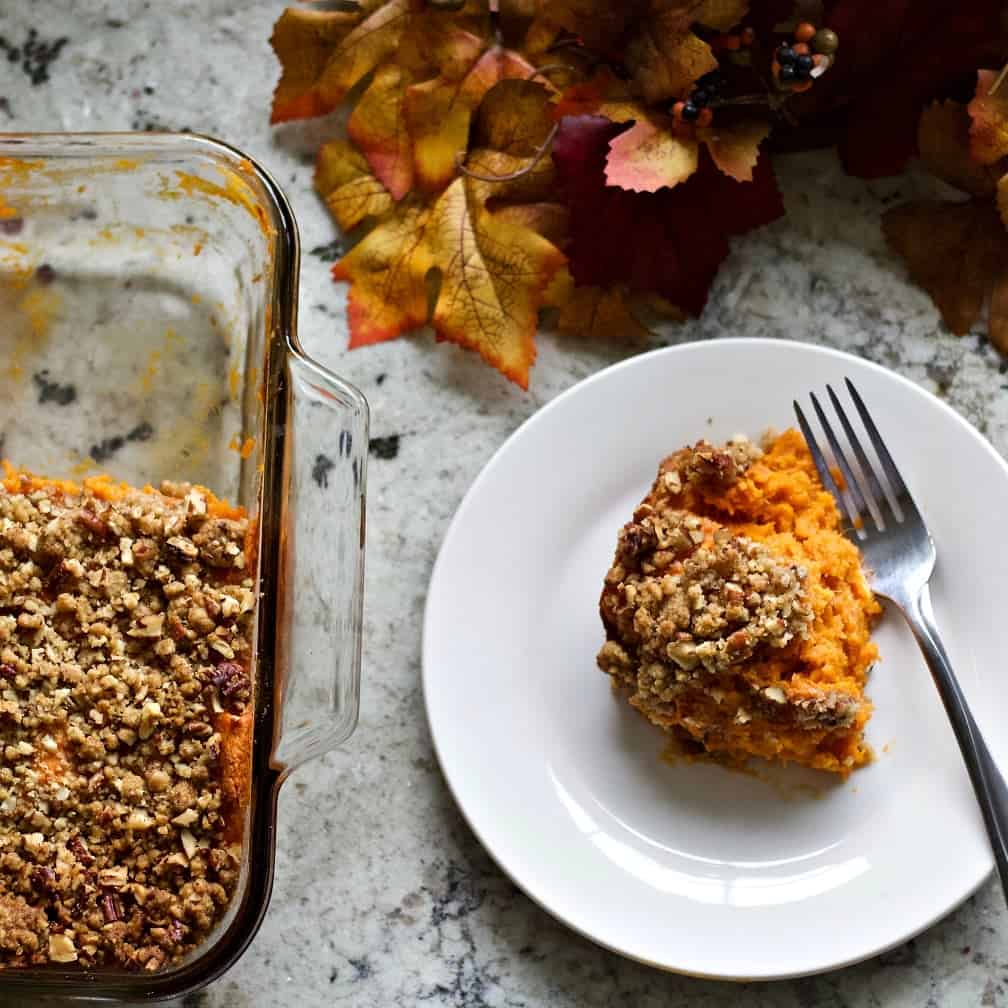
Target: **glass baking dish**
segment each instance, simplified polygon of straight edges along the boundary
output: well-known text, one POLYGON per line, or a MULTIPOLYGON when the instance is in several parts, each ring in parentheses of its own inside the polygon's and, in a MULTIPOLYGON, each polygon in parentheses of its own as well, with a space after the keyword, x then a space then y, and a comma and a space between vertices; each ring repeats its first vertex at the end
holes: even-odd
POLYGON ((359 688, 368 408, 362 394, 306 357, 295 336, 299 242, 291 209, 272 178, 242 154, 210 138, 174 135, 0 135, 0 458, 49 477, 71 478, 104 472, 137 486, 168 479, 198 483, 247 508, 259 527, 258 598, 254 634, 255 719, 251 794, 246 819, 242 876, 226 919, 187 961, 162 973, 140 974, 53 966, 0 971, 0 995, 22 1004, 37 995, 133 1002, 160 1000, 193 991, 222 974, 248 946, 266 910, 272 882, 278 787, 292 768, 346 740, 356 725, 359 688))

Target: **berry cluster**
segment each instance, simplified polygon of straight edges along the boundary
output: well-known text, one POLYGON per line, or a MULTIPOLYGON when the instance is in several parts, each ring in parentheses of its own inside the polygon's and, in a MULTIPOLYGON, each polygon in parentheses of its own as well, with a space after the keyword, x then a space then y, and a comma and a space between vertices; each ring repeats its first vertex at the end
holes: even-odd
POLYGON ((839 44, 839 39, 835 32, 827 28, 818 29, 810 23, 802 22, 794 30, 794 42, 781 44, 775 52, 772 68, 773 79, 781 89, 797 92, 805 91, 812 86, 813 80, 827 71, 839 44))
POLYGON ((695 124, 702 127, 710 125, 713 117, 709 104, 717 98, 723 83, 719 71, 715 70, 708 73, 698 79, 688 97, 683 101, 676 102, 671 109, 675 121, 695 124))

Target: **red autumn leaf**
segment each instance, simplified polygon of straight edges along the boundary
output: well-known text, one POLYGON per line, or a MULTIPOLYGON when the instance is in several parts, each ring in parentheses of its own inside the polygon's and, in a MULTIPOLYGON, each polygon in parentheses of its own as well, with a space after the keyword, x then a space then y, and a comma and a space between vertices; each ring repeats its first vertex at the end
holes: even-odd
POLYGON ((843 164, 849 173, 870 179, 902 172, 915 150, 918 117, 926 102, 947 96, 973 74, 977 66, 992 65, 1003 44, 1002 5, 1001 0, 972 0, 950 3, 937 0, 838 0, 826 6, 822 22, 838 33, 841 47, 833 67, 808 93, 793 100, 798 113, 809 122, 843 117, 844 126, 839 147, 843 164))
POLYGON ((630 289, 657 292, 690 314, 700 315, 718 267, 730 252, 729 238, 772 221, 783 214, 783 204, 766 155, 760 157, 750 182, 736 182, 719 172, 704 149, 700 151, 698 172, 674 188, 652 193, 637 193, 606 185, 605 170, 610 141, 626 128, 599 116, 573 116, 562 119, 552 152, 562 190, 570 212, 569 268, 577 284, 603 286, 624 282, 630 289))

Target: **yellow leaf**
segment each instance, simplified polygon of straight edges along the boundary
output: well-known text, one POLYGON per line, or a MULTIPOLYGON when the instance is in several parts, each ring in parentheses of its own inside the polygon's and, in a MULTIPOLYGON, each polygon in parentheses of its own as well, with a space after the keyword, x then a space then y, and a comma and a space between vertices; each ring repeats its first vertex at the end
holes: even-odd
POLYGON ((977 92, 967 108, 972 119, 970 130, 971 151, 973 158, 983 164, 991 164, 1008 155, 1008 95, 1002 86, 997 95, 990 94, 991 87, 998 75, 992 70, 979 70, 977 92))
POLYGON ((523 225, 541 235, 558 247, 562 247, 567 238, 568 230, 569 211, 565 205, 558 203, 541 202, 522 204, 506 205, 492 211, 495 219, 505 219, 514 223, 523 225))
POLYGON ((748 0, 705 0, 693 9, 692 14, 695 21, 718 31, 726 32, 738 25, 748 12, 749 6, 748 0))
POLYGON ((405 108, 407 121, 414 148, 414 161, 418 183, 426 190, 439 190, 457 174, 459 159, 466 151, 472 114, 484 96, 495 83, 506 78, 526 78, 535 71, 523 58, 510 51, 493 48, 483 53, 462 77, 454 79, 443 73, 434 79, 411 86, 407 92, 405 108))
POLYGON ((740 182, 750 182, 759 156, 759 145, 770 133, 770 124, 762 120, 745 120, 729 126, 715 126, 698 130, 698 136, 707 146, 713 160, 722 172, 740 182))
POLYGON ((354 108, 347 125, 348 134, 365 156, 375 176, 379 179, 395 200, 401 199, 413 186, 413 159, 410 138, 403 121, 403 105, 406 88, 405 73, 393 62, 381 67, 376 71, 370 84, 354 108))
POLYGON ((323 145, 319 152, 315 176, 315 185, 343 232, 350 231, 366 218, 382 215, 392 206, 393 201, 388 191, 370 172, 363 155, 344 139, 335 139, 323 145))
POLYGON ((465 167, 480 178, 467 178, 468 189, 473 198, 483 205, 491 202, 496 207, 503 203, 526 204, 556 200, 554 165, 550 157, 544 157, 532 164, 530 158, 511 155, 505 152, 485 149, 475 149, 470 153, 465 167))
POLYGON ((992 169, 978 163, 970 155, 969 117, 966 106, 952 101, 936 102, 923 109, 918 125, 918 147, 920 155, 932 173, 951 185, 978 197, 993 194, 997 180, 997 173, 992 169))
POLYGON ((605 50, 621 38, 631 18, 635 16, 634 4, 621 0, 614 2, 606 0, 550 0, 541 4, 539 15, 530 27, 525 43, 528 51, 545 56, 559 31, 564 30, 580 38, 587 48, 594 51, 605 50))
POLYGON ((532 156, 544 142, 554 125, 549 90, 540 83, 523 79, 509 79, 498 82, 487 92, 479 106, 474 127, 474 134, 477 145, 519 156, 532 156))
POLYGON ((427 274, 434 265, 434 259, 426 238, 430 210, 427 206, 408 198, 398 204, 348 253, 332 269, 333 278, 351 283, 347 307, 352 348, 392 339, 411 329, 425 325, 428 315, 427 274))
POLYGON ((607 184, 638 192, 654 192, 663 187, 673 187, 694 173, 698 166, 698 146, 696 140, 675 136, 671 120, 655 117, 642 117, 628 130, 618 135, 610 142, 605 171, 607 184))
POLYGON ((651 334, 650 330, 640 322, 629 306, 625 291, 617 287, 603 288, 588 286, 575 286, 567 300, 562 306, 557 321, 557 327, 565 333, 586 338, 613 339, 639 341, 648 338, 651 334))
POLYGON ((625 51, 626 63, 646 101, 651 105, 683 96, 699 77, 717 68, 718 63, 709 45, 689 32, 681 33, 664 25, 662 21, 668 19, 668 14, 647 22, 647 28, 629 40, 625 51))
POLYGON ((358 10, 351 12, 288 8, 278 19, 270 40, 282 67, 282 74, 274 95, 271 123, 320 115, 335 108, 349 89, 394 49, 408 14, 409 0, 362 0, 358 10))
POLYGON ((458 179, 447 188, 432 209, 429 224, 430 245, 441 274, 441 286, 432 320, 438 339, 447 340, 478 352, 485 360, 521 386, 527 387, 529 370, 535 358, 534 337, 543 294, 552 277, 565 261, 563 254, 549 242, 520 224, 492 216, 468 190, 465 179, 458 179))

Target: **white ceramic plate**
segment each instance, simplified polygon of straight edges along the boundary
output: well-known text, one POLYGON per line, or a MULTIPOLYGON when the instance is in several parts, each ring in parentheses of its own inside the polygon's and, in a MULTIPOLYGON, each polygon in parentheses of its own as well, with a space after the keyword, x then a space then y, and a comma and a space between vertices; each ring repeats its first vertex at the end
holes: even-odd
POLYGON ((939 560, 932 596, 949 652, 996 760, 1006 767, 1004 620, 1008 607, 1008 541, 1001 526, 1008 511, 1008 469, 989 444, 950 408, 905 379, 860 359, 811 345, 763 340, 720 340, 659 350, 605 370, 558 397, 521 427, 495 455, 471 488, 451 525, 432 576, 425 620, 423 659, 424 691, 433 738, 447 781, 475 833, 509 876, 554 916, 605 947, 666 969, 719 978, 771 978, 814 973, 866 958, 907 939, 947 913, 978 887, 994 866, 984 830, 950 727, 916 646, 897 612, 887 611, 875 635, 883 658, 868 686, 876 710, 867 730, 878 759, 844 783, 812 771, 770 767, 752 776, 710 765, 663 762, 664 735, 612 694, 594 659, 603 637, 596 604, 619 530, 650 485, 660 458, 686 443, 792 426, 791 399, 850 375, 868 403, 936 539, 939 560))

